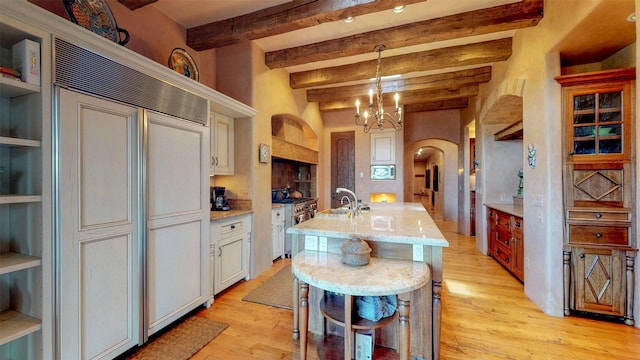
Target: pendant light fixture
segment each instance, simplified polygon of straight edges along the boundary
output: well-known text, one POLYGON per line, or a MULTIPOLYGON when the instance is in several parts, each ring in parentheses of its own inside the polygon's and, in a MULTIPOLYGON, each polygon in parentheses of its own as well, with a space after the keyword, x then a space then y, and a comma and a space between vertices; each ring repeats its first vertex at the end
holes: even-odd
POLYGON ((360 113, 360 101, 358 98, 355 103, 356 107, 355 121, 356 125, 363 126, 364 132, 367 133, 370 131, 371 127, 375 126, 381 130, 384 128, 384 123, 385 121, 389 122, 394 129, 398 131, 402 129, 402 112, 399 103, 399 94, 395 93, 394 97, 395 101, 395 116, 387 112, 384 112, 382 91, 380 70, 381 56, 382 51, 386 49, 385 45, 380 44, 376 46, 374 50, 378 53, 378 57, 375 80, 376 84, 376 103, 374 106, 374 93, 371 88, 369 92, 369 109, 364 111, 362 115, 360 113))

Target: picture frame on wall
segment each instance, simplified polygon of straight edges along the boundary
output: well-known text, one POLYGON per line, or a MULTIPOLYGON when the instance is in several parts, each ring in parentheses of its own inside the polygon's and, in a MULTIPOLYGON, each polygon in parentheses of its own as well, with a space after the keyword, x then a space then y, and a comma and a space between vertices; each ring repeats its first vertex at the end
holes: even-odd
POLYGON ((437 165, 434 165, 433 168, 433 191, 439 191, 439 186, 438 188, 439 180, 439 170, 437 165))

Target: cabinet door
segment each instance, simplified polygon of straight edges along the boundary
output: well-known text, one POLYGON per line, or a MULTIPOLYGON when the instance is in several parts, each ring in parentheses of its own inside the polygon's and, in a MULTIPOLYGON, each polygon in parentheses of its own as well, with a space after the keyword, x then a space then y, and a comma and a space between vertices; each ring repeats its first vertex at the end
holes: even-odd
POLYGON ((624 275, 624 261, 620 251, 608 249, 573 248, 572 258, 575 273, 574 310, 599 313, 620 316, 624 314, 625 300, 624 275))
POLYGON ((284 208, 276 208, 272 210, 272 258, 275 259, 279 257, 284 259, 284 208))
POLYGON ((215 253, 214 290, 215 295, 240 280, 249 278, 249 263, 251 228, 251 216, 247 215, 224 221, 217 221, 212 224, 212 241, 215 241, 215 253))
POLYGON ((57 211, 60 220, 59 255, 60 291, 65 301, 59 301, 60 359, 87 359, 97 357, 112 357, 138 344, 139 339, 140 279, 140 244, 138 211, 139 181, 137 140, 140 128, 138 109, 62 89, 59 98, 59 203, 57 211))
POLYGON ((371 164, 395 164, 395 139, 396 131, 392 129, 388 130, 371 132, 371 164))
POLYGON ((209 143, 207 128, 201 125, 147 110, 146 142, 147 154, 147 225, 146 249, 147 291, 147 322, 148 335, 152 334, 208 300, 211 292, 209 234, 209 182, 207 169, 206 148, 209 143))
POLYGON ((630 132, 628 119, 630 115, 630 90, 629 81, 604 85, 588 86, 580 86, 565 89, 565 101, 566 121, 568 128, 567 135, 569 155, 572 161, 592 161, 596 159, 605 160, 621 160, 629 156, 630 144, 629 138, 630 132))
POLYGON ((524 255, 523 232, 523 219, 515 216, 513 217, 512 232, 512 267, 512 271, 514 275, 522 281, 524 281, 524 255))
POLYGON ((211 114, 212 121, 211 132, 211 162, 212 168, 211 175, 233 175, 234 171, 234 119, 214 113, 211 114))
POLYGON ((488 255, 493 256, 495 255, 496 247, 496 238, 495 240, 496 232, 496 217, 495 210, 488 208, 487 211, 487 226, 488 248, 488 255))
POLYGON ((245 273, 243 265, 243 261, 244 253, 243 249, 245 240, 244 234, 236 234, 223 239, 218 242, 218 252, 215 279, 215 292, 216 294, 245 277, 245 273))

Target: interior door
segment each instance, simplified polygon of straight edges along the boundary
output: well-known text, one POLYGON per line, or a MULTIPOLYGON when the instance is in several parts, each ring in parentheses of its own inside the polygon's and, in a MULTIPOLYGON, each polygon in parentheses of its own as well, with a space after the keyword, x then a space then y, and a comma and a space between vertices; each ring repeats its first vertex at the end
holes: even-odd
POLYGON ((139 109, 60 88, 57 137, 58 149, 57 205, 55 212, 60 224, 56 241, 59 290, 57 297, 59 308, 58 324, 60 344, 60 359, 78 359, 111 358, 138 344, 139 340, 140 308, 139 217, 138 210, 139 186, 138 137, 140 124, 139 109))
POLYGON ((209 224, 210 219, 209 206, 209 129, 202 125, 146 110, 145 147, 147 196, 146 276, 147 306, 145 315, 148 335, 152 334, 210 299, 212 295, 210 273, 209 224))
POLYGON ((340 198, 336 196, 335 191, 336 187, 343 187, 351 190, 355 192, 355 131, 347 131, 345 132, 339 132, 331 133, 331 208, 336 208, 340 206, 340 198))

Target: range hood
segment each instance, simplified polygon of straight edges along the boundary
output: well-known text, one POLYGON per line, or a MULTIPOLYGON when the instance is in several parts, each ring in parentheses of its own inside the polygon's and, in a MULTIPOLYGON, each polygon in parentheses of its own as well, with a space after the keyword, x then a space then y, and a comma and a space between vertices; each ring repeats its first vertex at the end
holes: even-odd
POLYGON ((274 115, 271 120, 272 128, 272 157, 310 164, 318 164, 318 151, 311 148, 313 142, 317 143, 317 137, 306 124, 305 122, 294 116, 285 114, 283 115, 274 115))

